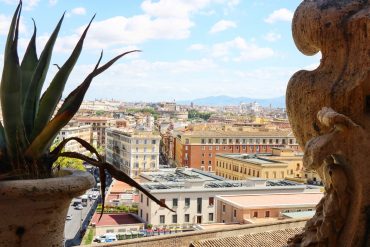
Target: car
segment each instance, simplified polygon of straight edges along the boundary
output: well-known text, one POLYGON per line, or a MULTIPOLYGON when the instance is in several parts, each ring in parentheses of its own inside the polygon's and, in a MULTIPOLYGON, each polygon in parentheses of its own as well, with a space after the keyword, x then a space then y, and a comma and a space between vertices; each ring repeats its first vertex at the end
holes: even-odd
POLYGON ((82 204, 81 203, 80 201, 74 201, 72 204, 73 207, 75 207, 82 204))
POLYGON ((80 204, 79 204, 73 208, 77 210, 82 210, 83 208, 84 207, 80 204))
POLYGON ((98 195, 94 194, 93 195, 92 194, 90 198, 94 200, 96 200, 98 197, 98 195))
POLYGON ((117 239, 116 234, 112 233, 106 233, 106 234, 99 236, 98 236, 92 241, 100 243, 112 242, 117 241, 117 239))
POLYGON ((71 215, 67 215, 66 218, 66 220, 71 220, 72 218, 72 216, 71 215))

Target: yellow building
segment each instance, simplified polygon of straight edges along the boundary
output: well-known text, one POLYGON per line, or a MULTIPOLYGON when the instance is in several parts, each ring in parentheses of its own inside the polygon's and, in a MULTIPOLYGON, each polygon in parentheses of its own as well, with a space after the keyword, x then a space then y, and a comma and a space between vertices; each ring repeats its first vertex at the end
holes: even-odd
POLYGON ((295 154, 293 150, 282 148, 272 148, 272 155, 243 154, 216 154, 216 174, 225 178, 235 180, 243 180, 249 177, 257 177, 269 179, 302 178, 302 156, 295 154))
POLYGON ((118 129, 120 128, 108 128, 106 131, 106 160, 119 168, 134 179, 139 176, 140 172, 147 171, 156 171, 159 167, 159 146, 161 138, 159 134, 150 130, 118 129))

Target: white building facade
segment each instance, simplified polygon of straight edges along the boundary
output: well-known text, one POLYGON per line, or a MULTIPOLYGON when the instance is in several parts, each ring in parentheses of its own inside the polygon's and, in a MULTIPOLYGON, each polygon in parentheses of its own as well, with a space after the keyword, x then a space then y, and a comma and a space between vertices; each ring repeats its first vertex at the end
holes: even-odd
POLYGON ((216 222, 216 211, 215 197, 218 195, 249 194, 280 193, 300 193, 307 190, 307 186, 290 182, 283 184, 275 183, 275 186, 270 186, 275 182, 270 182, 263 179, 253 179, 242 181, 238 181, 225 180, 221 177, 202 171, 195 169, 185 168, 187 169, 163 169, 156 173, 142 173, 141 176, 153 182, 143 183, 140 184, 156 197, 166 203, 175 213, 159 206, 140 191, 139 198, 138 214, 146 222, 158 227, 179 226, 190 227, 197 224, 212 223, 216 222))

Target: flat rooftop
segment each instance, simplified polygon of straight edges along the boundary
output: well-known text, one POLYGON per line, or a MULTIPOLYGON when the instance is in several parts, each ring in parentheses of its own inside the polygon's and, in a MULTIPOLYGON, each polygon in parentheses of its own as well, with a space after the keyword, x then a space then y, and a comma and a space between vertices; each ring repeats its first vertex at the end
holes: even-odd
POLYGON ((99 222, 100 213, 95 213, 92 218, 91 223, 98 227, 99 226, 111 226, 122 225, 133 224, 144 223, 141 221, 132 215, 133 214, 126 213, 106 214, 105 212, 99 222))
POLYGON ((314 189, 314 186, 310 186, 295 182, 286 180, 269 180, 258 178, 254 178, 243 180, 229 180, 209 172, 191 168, 176 169, 171 168, 169 169, 161 169, 156 172, 145 172, 141 173, 141 185, 149 191, 164 191, 168 192, 181 191, 205 191, 214 190, 218 191, 227 190, 258 190, 291 188, 304 190, 305 189, 314 189))
POLYGON ((222 157, 230 159, 236 160, 253 164, 261 166, 287 166, 287 164, 279 161, 277 160, 269 159, 267 155, 262 156, 255 154, 216 154, 216 156, 222 157))
POLYGON ((256 194, 236 195, 232 195, 216 196, 218 200, 219 200, 232 205, 238 208, 244 209, 253 208, 275 208, 288 207, 305 206, 312 207, 318 204, 322 197, 324 193, 318 192, 316 193, 300 193, 278 194, 256 194))

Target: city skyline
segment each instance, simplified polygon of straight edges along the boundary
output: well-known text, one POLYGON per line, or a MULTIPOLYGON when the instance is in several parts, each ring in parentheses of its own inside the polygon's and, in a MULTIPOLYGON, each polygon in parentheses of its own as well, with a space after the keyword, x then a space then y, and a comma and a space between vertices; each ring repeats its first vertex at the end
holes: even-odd
MULTIPOLYGON (((278 3, 274 1, 203 0, 191 1, 179 0, 109 1, 109 5, 100 1, 85 1, 29 0, 23 2, 19 45, 21 58, 28 39, 32 35, 33 27, 31 18, 35 19, 38 30, 38 47, 39 52, 64 11, 66 11, 65 19, 54 49, 52 63, 63 64, 85 26, 95 13, 97 14, 87 38, 79 61, 66 86, 67 93, 82 81, 99 57, 100 50, 104 50, 104 61, 121 52, 133 49, 141 49, 141 53, 131 54, 112 67, 106 74, 96 78, 86 96, 87 100, 98 98, 112 98, 124 101, 177 101, 221 95, 236 97, 263 98, 272 98, 284 95, 287 82, 293 73, 300 69, 314 69, 319 63, 320 55, 306 57, 297 50, 291 36, 291 18, 300 1, 292 0, 278 3)), ((0 46, 4 47, 9 21, 18 1, 14 0, 0 0, 0 46)), ((45 84, 48 85, 52 74, 57 71, 54 66, 45 84)), ((3 47, 0 51, 0 68, 3 63, 3 47)))

